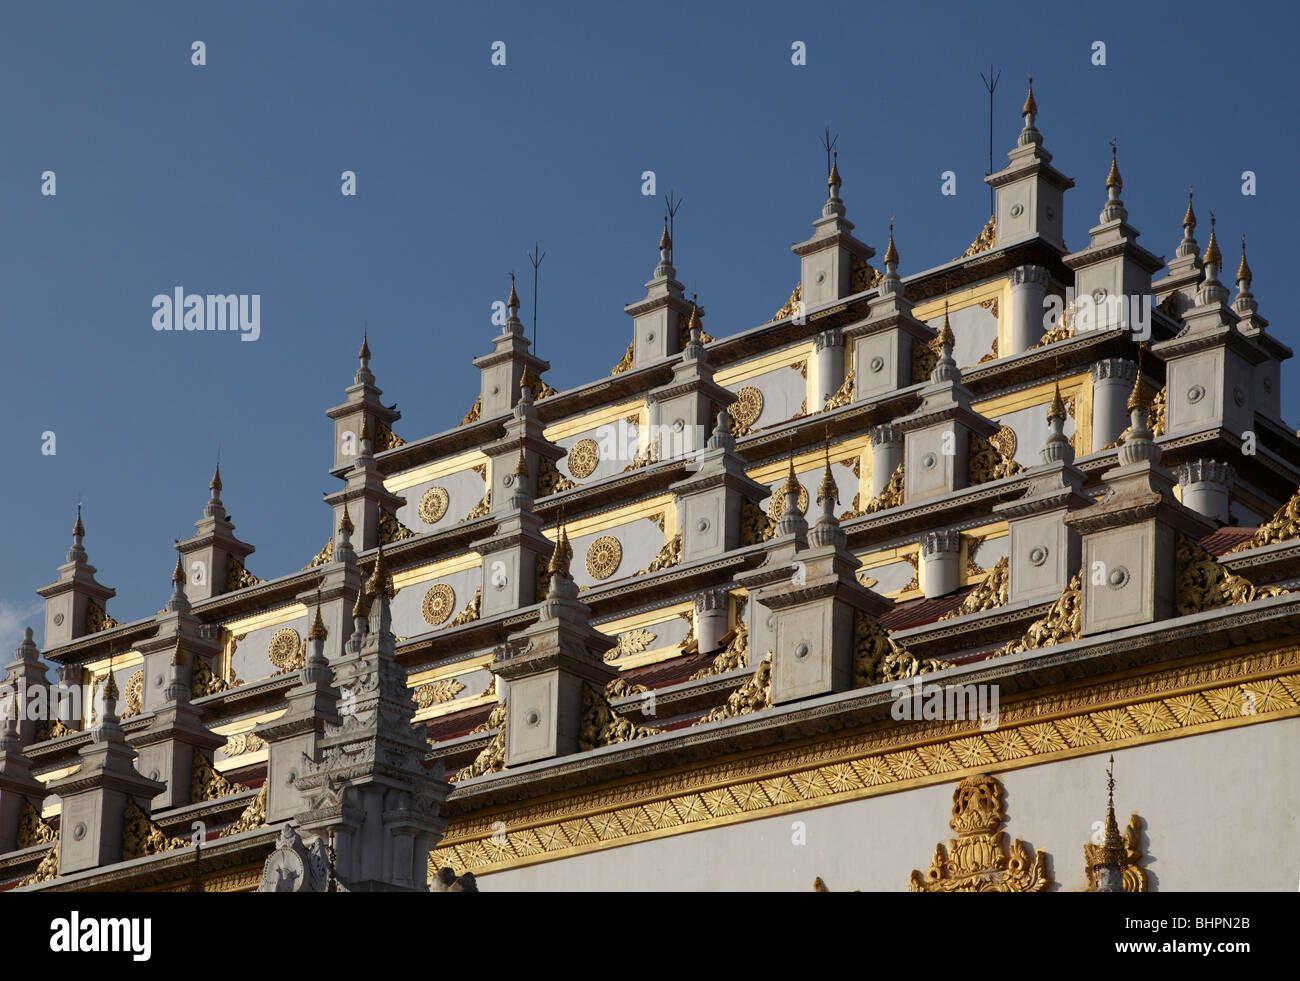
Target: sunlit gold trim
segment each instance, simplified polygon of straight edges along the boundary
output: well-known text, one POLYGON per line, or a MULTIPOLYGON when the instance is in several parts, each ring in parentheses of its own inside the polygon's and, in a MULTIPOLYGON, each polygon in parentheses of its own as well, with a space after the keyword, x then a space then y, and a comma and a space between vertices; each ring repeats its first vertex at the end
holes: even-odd
POLYGON ((481 567, 482 558, 478 553, 470 552, 432 563, 392 574, 394 587, 399 590, 404 587, 464 571, 468 569, 481 567))
POLYGON ((716 383, 725 386, 756 377, 781 368, 795 367, 802 361, 815 358, 815 344, 809 343, 785 349, 718 370, 713 378, 716 383))
POLYGON ((553 442, 571 436, 587 432, 599 427, 620 421, 634 412, 639 414, 645 406, 644 400, 636 400, 605 407, 573 418, 559 421, 545 428, 543 432, 546 439, 553 442))
POLYGON ((476 450, 428 464, 409 471, 392 475, 385 479, 384 484, 386 490, 395 493, 423 482, 467 470, 487 462, 489 458, 481 451, 476 450))

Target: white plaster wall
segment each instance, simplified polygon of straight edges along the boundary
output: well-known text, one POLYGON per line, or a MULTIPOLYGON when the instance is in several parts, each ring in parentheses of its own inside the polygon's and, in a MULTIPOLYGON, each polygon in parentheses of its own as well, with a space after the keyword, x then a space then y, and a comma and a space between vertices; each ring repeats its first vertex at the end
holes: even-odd
POLYGON ((486 491, 484 479, 474 470, 468 469, 425 481, 397 492, 408 502, 397 510, 396 516, 403 525, 418 534, 444 530, 462 521, 475 506, 479 504, 486 491), (444 516, 432 525, 420 519, 418 509, 421 498, 428 489, 436 486, 442 487, 447 493, 449 502, 444 516))
MULTIPOLYGON (((955 340, 953 357, 958 366, 964 369, 975 365, 991 351, 993 343, 997 336, 997 320, 988 309, 978 305, 973 305, 961 309, 949 311, 948 316, 955 340)), ((925 322, 937 332, 941 328, 944 318, 943 311, 925 322)))
MULTIPOLYGON (((832 890, 906 890, 912 869, 926 872, 937 843, 954 837, 948 826, 955 782, 642 843, 479 877, 483 891, 684 890, 809 890, 819 875, 832 890), (791 843, 796 821, 804 821, 806 845, 791 843)), ((1293 718, 1115 751, 1116 813, 1122 830, 1134 810, 1144 821, 1141 848, 1153 891, 1296 890, 1300 877, 1300 721, 1293 718)), ((1093 834, 1093 822, 1105 818, 1106 752, 997 774, 1004 784, 1008 840, 1019 837, 1035 850, 1047 850, 1054 891, 1084 888, 1083 847, 1093 834)))

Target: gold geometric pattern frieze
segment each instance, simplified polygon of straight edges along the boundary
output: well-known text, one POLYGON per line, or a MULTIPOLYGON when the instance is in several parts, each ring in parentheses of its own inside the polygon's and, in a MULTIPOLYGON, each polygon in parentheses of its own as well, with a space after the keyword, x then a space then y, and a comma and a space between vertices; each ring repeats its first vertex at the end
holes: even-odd
POLYGON ((281 669, 288 667, 296 658, 301 641, 300 635, 292 628, 286 627, 277 631, 273 636, 268 647, 268 657, 272 664, 281 669))
POLYGON ((449 504, 449 494, 444 488, 435 486, 425 491, 420 500, 418 507, 418 515, 425 524, 434 524, 440 520, 446 515, 449 504))
POLYGON ((622 548, 620 542, 612 536, 601 536, 591 543, 586 556, 586 568, 589 576, 597 581, 607 579, 617 571, 622 557, 622 548))
POLYGON ((592 439, 586 438, 576 442, 569 452, 567 461, 569 473, 580 480, 590 476, 595 470, 600 460, 598 444, 592 439))
POLYGON ((453 589, 445 583, 437 583, 428 590, 422 602, 422 615, 426 622, 433 626, 438 626, 444 623, 452 614, 455 602, 455 594, 453 589))
MULTIPOLYGON (((786 495, 783 488, 779 488, 770 496, 767 510, 769 518, 774 522, 780 521, 784 513, 786 502, 786 495)), ((809 496, 806 488, 801 485, 799 489, 798 500, 799 510, 806 516, 809 504, 809 496)))
POLYGON ((736 399, 727 410, 736 426, 747 430, 757 421, 764 407, 763 393, 757 388, 750 386, 745 386, 738 390, 736 399))
POLYGON ((724 762, 706 764, 635 784, 594 790, 454 817, 433 856, 433 864, 484 873, 682 833, 955 780, 981 773, 1000 771, 1242 725, 1300 716, 1300 648, 1236 653, 1231 658, 1158 671, 1002 705, 998 730, 984 732, 975 720, 954 732, 951 720, 887 726, 724 762), (497 822, 508 828, 503 840, 497 822))

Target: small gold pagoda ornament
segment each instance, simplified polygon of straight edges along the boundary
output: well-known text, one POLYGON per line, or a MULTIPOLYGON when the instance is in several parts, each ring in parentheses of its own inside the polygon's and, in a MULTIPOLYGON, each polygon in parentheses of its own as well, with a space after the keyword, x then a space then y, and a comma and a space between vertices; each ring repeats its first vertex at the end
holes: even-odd
POLYGON ((1046 866, 1046 853, 1040 850, 1031 858, 1031 849, 1016 837, 1008 853, 1006 845, 1005 814, 1002 802, 1003 787, 996 777, 986 774, 980 774, 961 780, 954 792, 950 826, 959 837, 950 840, 947 852, 942 843, 938 844, 929 870, 924 876, 918 869, 911 873, 909 889, 914 892, 1039 892, 1047 890, 1053 883, 1046 866))
POLYGON ((1093 842, 1083 845, 1087 880, 1086 892, 1111 891, 1148 892, 1148 873, 1138 864, 1142 857, 1140 849, 1141 819, 1134 812, 1124 833, 1120 835, 1115 817, 1113 797, 1113 754, 1109 761, 1107 772, 1108 801, 1106 819, 1094 825, 1095 831, 1093 842), (1122 878, 1120 883, 1099 882, 1099 870, 1106 879, 1117 870, 1122 878))

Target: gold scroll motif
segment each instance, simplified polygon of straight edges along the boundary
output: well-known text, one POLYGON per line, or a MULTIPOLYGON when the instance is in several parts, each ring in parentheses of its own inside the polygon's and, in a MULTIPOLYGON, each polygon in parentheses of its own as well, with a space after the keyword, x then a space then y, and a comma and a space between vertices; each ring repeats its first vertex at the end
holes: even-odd
POLYGON ((851 257, 850 276, 850 294, 854 294, 875 288, 881 280, 881 273, 864 260, 855 255, 851 257))
POLYGON ((417 506, 417 513, 420 520, 426 524, 435 524, 446 515, 450 501, 450 495, 445 488, 438 486, 428 488, 422 495, 417 506))
POLYGON ((1031 849, 1016 837, 1008 853, 1004 827, 1006 816, 1002 800, 1003 788, 997 778, 986 773, 962 779, 954 792, 950 827, 959 837, 950 840, 947 852, 942 843, 937 844, 929 871, 923 876, 917 869, 911 873, 909 887, 911 892, 1043 892, 1053 884, 1046 866, 1046 853, 1041 850, 1031 857, 1031 849))
POLYGON ((610 370, 610 376, 625 372, 631 369, 634 358, 634 341, 630 341, 624 354, 618 363, 610 370))
POLYGON ((51 740, 70 735, 75 732, 55 717, 38 721, 34 736, 34 741, 39 742, 51 740))
POLYGON ((521 380, 522 384, 529 389, 533 401, 537 402, 541 400, 558 394, 556 390, 539 377, 532 374, 526 367, 524 376, 521 380))
POLYGON ((1175 586, 1175 614, 1181 616, 1225 606, 1230 606, 1287 594, 1288 590, 1278 587, 1257 587, 1248 580, 1227 570, 1206 549, 1180 533, 1175 552, 1176 575, 1175 586))
MULTIPOLYGON (((1124 857, 1121 864, 1123 892, 1148 892, 1148 876, 1146 870, 1139 865, 1142 855, 1140 849, 1141 819, 1134 812, 1123 835, 1124 857)), ((1096 867, 1100 862, 1102 846, 1088 843, 1083 846, 1087 885, 1084 892, 1097 892, 1096 867)))
POLYGON ((829 411, 849 405, 854 401, 855 383, 855 367, 851 365, 848 370, 842 383, 835 393, 826 400, 823 411, 829 411))
POLYGON ((142 710, 142 701, 144 681, 144 672, 142 668, 132 673, 129 677, 125 689, 125 706, 120 716, 123 720, 140 714, 142 710))
POLYGON ((238 678, 232 676, 229 680, 223 679, 213 672, 201 657, 195 657, 192 670, 191 697, 198 698, 225 691, 242 683, 238 678))
POLYGON ((682 536, 679 532, 663 546, 649 566, 637 572, 635 576, 640 576, 661 571, 679 565, 682 557, 682 536))
POLYGON ((406 445, 406 441, 396 435, 388 424, 377 420, 375 434, 373 442, 373 450, 377 453, 406 445))
POLYGON ((240 814, 236 821, 220 832, 218 837, 227 837, 266 826, 266 814, 268 785, 264 782, 258 793, 240 814))
POLYGON ((758 544, 769 540, 775 535, 776 523, 760 506, 747 499, 743 499, 741 510, 741 524, 740 543, 742 547, 758 544))
POLYGON ((961 256, 955 257, 953 261, 959 261, 989 250, 993 247, 996 234, 996 217, 991 215, 976 238, 961 256))
POLYGON ((620 634, 616 645, 604 654, 604 661, 612 662, 631 654, 639 653, 648 649, 658 636, 645 628, 639 628, 620 634))
POLYGON ((938 360, 941 349, 937 336, 924 344, 913 340, 911 381, 914 385, 929 380, 938 360))
POLYGON ((871 514, 902 505, 904 492, 904 464, 900 462, 882 491, 870 500, 865 507, 861 509, 860 514, 871 514))
POLYGON ((482 587, 477 587, 469 603, 451 620, 451 626, 458 626, 477 621, 480 617, 482 587))
POLYGON ((610 705, 605 694, 597 691, 589 684, 583 684, 583 713, 578 738, 578 752, 584 752, 608 745, 646 737, 664 731, 658 728, 637 725, 619 715, 610 705))
POLYGON ((59 845, 56 837, 54 845, 44 856, 34 872, 17 883, 20 887, 53 880, 58 877, 59 853, 59 845))
POLYGON ((1009 558, 1005 556, 997 561, 985 580, 967 595, 960 606, 940 616, 939 620, 945 620, 998 608, 1006 605, 1009 598, 1009 558))
POLYGON ((713 660, 709 665, 691 675, 690 680, 698 680, 741 669, 748 665, 748 630, 743 621, 738 623, 728 644, 713 660))
POLYGON ((782 307, 770 318, 769 322, 780 320, 790 316, 796 312, 799 308, 801 303, 801 282, 794 287, 794 288, 788 299, 782 307))
POLYGON ((1081 630, 1081 573, 1076 573, 1062 594, 1043 617, 1031 624, 1020 639, 1011 641, 998 650, 989 655, 990 658, 1001 657, 1041 648, 1077 639, 1081 630))
POLYGON ((1253 537, 1233 547, 1229 552, 1238 552, 1293 539, 1300 536, 1300 488, 1275 512, 1271 519, 1258 527, 1253 537))
POLYGON ((466 686, 453 679, 445 679, 440 681, 421 685, 415 689, 413 697, 418 709, 427 709, 433 705, 452 701, 466 686))
POLYGON ((309 562, 302 570, 303 571, 330 563, 333 559, 334 540, 332 536, 324 546, 309 562))
POLYGON ((757 667, 754 673, 746 682, 730 695, 726 703, 715 708, 698 720, 692 725, 699 725, 740 716, 772 707, 771 696, 771 675, 773 652, 769 651, 757 667))
POLYGON ((464 426, 479 421, 481 417, 482 398, 480 394, 476 399, 471 408, 463 418, 459 426, 464 426))
POLYGON ((611 680, 606 686, 605 693, 607 698, 617 698, 646 693, 650 690, 644 685, 632 684, 622 677, 618 677, 611 680))
POLYGON ((854 633, 854 688, 863 688, 883 683, 902 680, 952 667, 951 663, 932 658, 920 659, 905 649, 900 647, 889 637, 888 632, 872 618, 855 610, 854 633))
POLYGON ((122 842, 123 862, 188 846, 191 842, 186 838, 177 838, 169 837, 141 811, 134 799, 128 796, 123 817, 123 838, 122 842))
POLYGON ((1045 331, 1041 338, 1029 347, 1030 349, 1039 348, 1065 339, 1075 335, 1074 312, 1072 307, 1066 305, 1058 317, 1055 326, 1045 331))
POLYGON ((379 520, 379 539, 384 544, 390 544, 415 537, 415 533, 404 525, 395 515, 381 510, 379 520))
POLYGON ((578 486, 575 482, 561 474, 553 461, 543 457, 540 463, 538 479, 538 497, 544 497, 572 489, 578 486))
POLYGON ((23 849, 46 843, 58 841, 58 833, 49 823, 44 820, 39 810, 24 798, 22 805, 15 843, 16 849, 23 849))
POLYGON ((1013 459, 1016 443, 1015 433, 1009 427, 1004 426, 988 440, 971 431, 969 438, 968 481, 970 486, 1018 474, 1025 468, 1013 459))
POLYGON ((457 782, 502 770, 505 765, 507 702, 503 700, 494 707, 486 720, 471 732, 477 732, 497 729, 496 733, 489 743, 470 764, 458 771, 452 781, 457 782))
POLYGON ((93 634, 119 626, 118 622, 106 613, 104 609, 92 599, 88 601, 87 618, 87 633, 93 634))
POLYGON ((232 781, 220 774, 207 759, 206 755, 196 748, 193 752, 191 792, 191 803, 217 799, 250 790, 247 785, 232 781))
POLYGON ((263 581, 251 574, 244 566, 241 560, 232 555, 227 557, 226 593, 232 592, 259 584, 263 581))

